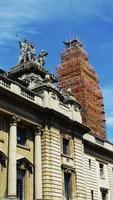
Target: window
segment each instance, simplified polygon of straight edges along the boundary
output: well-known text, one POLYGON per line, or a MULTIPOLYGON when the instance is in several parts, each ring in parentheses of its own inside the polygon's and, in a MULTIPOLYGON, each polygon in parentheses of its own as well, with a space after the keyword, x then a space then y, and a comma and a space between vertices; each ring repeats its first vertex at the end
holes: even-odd
POLYGON ((91 170, 91 159, 89 159, 89 170, 91 170))
POLYGON ((94 200, 94 193, 92 189, 91 192, 91 200, 94 200))
POLYGON ((68 155, 70 154, 70 143, 69 145, 70 141, 68 139, 64 138, 63 139, 63 154, 68 155))
POLYGON ((106 190, 101 190, 101 192, 102 200, 107 200, 107 195, 108 191, 106 190))
POLYGON ((7 159, 6 155, 2 152, 0 150, 0 170, 2 171, 4 166, 5 168, 6 166, 6 159, 7 159))
POLYGON ((18 127, 17 130, 17 144, 24 145, 25 145, 26 141, 26 129, 21 127, 18 127))
POLYGON ((25 200, 24 195, 25 197, 24 192, 25 194, 24 187, 24 183, 25 171, 23 170, 18 169, 17 172, 17 194, 18 200, 25 200))
POLYGON ((112 168, 112 174, 113 172, 113 166, 112 168))
POLYGON ((100 178, 104 178, 104 164, 103 163, 99 163, 100 176, 100 178))
POLYGON ((5 160, 0 154, 0 171, 3 171, 3 167, 5 167, 5 160))
POLYGON ((64 172, 64 190, 65 200, 70 200, 71 198, 71 194, 72 190, 71 189, 71 174, 64 172))

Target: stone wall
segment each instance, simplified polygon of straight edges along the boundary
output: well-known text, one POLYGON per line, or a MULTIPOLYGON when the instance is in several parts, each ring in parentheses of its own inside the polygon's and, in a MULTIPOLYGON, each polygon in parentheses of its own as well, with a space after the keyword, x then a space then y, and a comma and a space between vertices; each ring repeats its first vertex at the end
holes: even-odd
POLYGON ((46 199, 51 200, 60 200, 62 196, 62 186, 61 167, 61 158, 60 139, 60 134, 58 129, 52 128, 50 130, 46 127, 42 135, 42 168, 43 186, 43 198, 46 199))

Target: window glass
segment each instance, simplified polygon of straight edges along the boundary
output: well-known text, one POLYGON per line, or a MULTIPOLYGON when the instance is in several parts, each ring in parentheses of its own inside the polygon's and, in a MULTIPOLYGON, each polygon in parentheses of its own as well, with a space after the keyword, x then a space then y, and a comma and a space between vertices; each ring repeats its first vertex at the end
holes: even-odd
POLYGON ((70 149, 69 140, 68 139, 63 138, 63 154, 68 155, 70 154, 70 150, 69 147, 70 149))
POLYGON ((91 159, 89 159, 89 170, 91 170, 91 159))
POLYGON ((99 163, 100 176, 100 178, 104 178, 104 164, 103 163, 99 163))
POLYGON ((101 191, 102 199, 103 200, 107 200, 107 191, 101 191))
POLYGON ((17 194, 18 200, 25 200, 24 195, 24 191, 25 193, 24 188, 24 180, 25 172, 22 170, 17 170, 17 194))
POLYGON ((26 129, 21 127, 18 127, 17 130, 17 143, 23 145, 25 145, 26 141, 26 129))
POLYGON ((0 169, 3 170, 3 167, 6 167, 6 161, 5 163, 6 158, 5 157, 2 153, 1 151, 0 154, 0 169))
POLYGON ((71 190, 72 192, 71 187, 71 174, 65 173, 64 174, 64 184, 65 198, 66 200, 70 200, 71 198, 71 190))
POLYGON ((92 189, 91 192, 91 200, 94 200, 94 193, 92 189))

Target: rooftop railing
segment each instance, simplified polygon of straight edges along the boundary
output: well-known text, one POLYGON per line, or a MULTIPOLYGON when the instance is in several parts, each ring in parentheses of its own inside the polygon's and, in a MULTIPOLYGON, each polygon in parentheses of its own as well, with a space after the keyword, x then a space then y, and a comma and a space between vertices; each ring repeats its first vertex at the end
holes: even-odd
MULTIPOLYGON (((34 93, 18 83, 19 82, 16 82, 2 75, 0 75, 0 87, 1 87, 13 93, 14 94, 19 95, 21 97, 33 102, 34 103, 40 106, 44 107, 43 96, 44 98, 43 90, 42 92, 42 96, 34 93)), ((52 109, 56 110, 62 114, 65 115, 70 118, 74 120, 73 117, 73 115, 71 107, 58 100, 58 98, 56 98, 53 100, 57 102, 56 105, 56 109, 55 106, 55 102, 51 104, 52 105, 51 108, 52 109)), ((50 99, 48 100, 52 102, 53 98, 51 96, 50 98, 48 93, 48 99, 49 97, 50 99)), ((50 105, 49 103, 48 105, 46 105, 49 109, 50 107, 50 105)), ((77 117, 75 120, 78 121, 79 121, 77 117)))

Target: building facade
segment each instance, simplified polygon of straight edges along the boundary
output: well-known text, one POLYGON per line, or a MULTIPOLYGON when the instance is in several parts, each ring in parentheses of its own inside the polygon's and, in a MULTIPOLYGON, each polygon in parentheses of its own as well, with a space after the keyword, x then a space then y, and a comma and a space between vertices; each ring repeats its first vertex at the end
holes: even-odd
POLYGON ((86 188, 87 197, 89 200, 91 195, 92 197, 92 199, 113 199, 112 182, 113 184, 113 173, 112 175, 113 169, 113 165, 111 151, 113 147, 113 145, 107 141, 100 140, 91 135, 87 134, 86 134, 82 137, 84 137, 84 147, 85 165, 85 170, 86 184, 87 190, 86 188))
MULTIPOLYGON (((80 111, 81 107, 80 105, 70 92, 66 93, 60 92, 54 84, 56 80, 56 78, 44 69, 45 51, 41 52, 40 59, 35 59, 35 55, 27 50, 21 52, 21 56, 18 64, 8 72, 0 70, 0 199, 21 200, 113 200, 113 145, 107 141, 99 140, 89 133, 90 129, 82 123, 82 119, 80 111)), ((30 44, 25 42, 24 46, 28 48, 30 44)))

